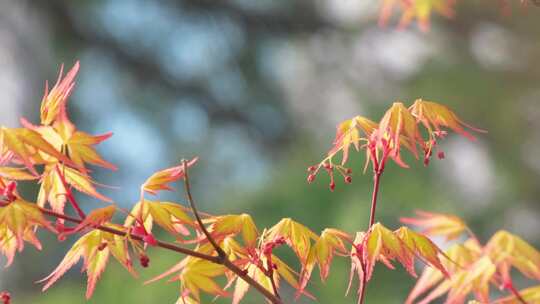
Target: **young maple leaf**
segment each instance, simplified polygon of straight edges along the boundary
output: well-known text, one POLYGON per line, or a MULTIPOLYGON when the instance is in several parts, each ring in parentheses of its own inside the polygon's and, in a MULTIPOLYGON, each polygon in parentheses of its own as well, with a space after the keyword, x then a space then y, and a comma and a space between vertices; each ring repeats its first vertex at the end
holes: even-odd
POLYGON ((0 151, 5 146, 31 173, 37 176, 38 174, 34 167, 35 164, 42 164, 46 162, 45 157, 51 157, 57 161, 61 161, 67 164, 73 165, 73 162, 69 158, 64 155, 41 136, 38 132, 24 128, 9 128, 1 127, 0 132, 0 151))
POLYGON ((347 161, 351 144, 355 147, 356 151, 360 151, 360 143, 363 141, 367 142, 367 139, 378 126, 376 123, 362 116, 356 116, 353 118, 345 121, 338 125, 334 142, 334 147, 327 153, 330 159, 341 150, 343 154, 341 164, 344 165, 347 161))
POLYGON ((57 212, 63 213, 66 200, 66 195, 69 193, 65 186, 71 186, 81 192, 100 200, 107 202, 111 202, 111 199, 97 192, 93 184, 94 182, 88 176, 83 174, 75 169, 67 166, 61 166, 57 164, 44 166, 45 167, 41 180, 41 186, 38 195, 37 204, 42 207, 48 202, 52 209, 57 212))
POLYGON ((79 62, 77 61, 64 78, 62 78, 63 70, 63 65, 61 66, 57 82, 49 92, 48 88, 48 84, 46 81, 45 93, 41 105, 41 123, 44 125, 50 125, 57 119, 59 114, 63 111, 65 111, 67 100, 71 93, 75 85, 74 81, 79 69, 79 62))
MULTIPOLYGON (((518 270, 525 276, 532 279, 540 280, 540 252, 525 241, 519 237, 506 231, 502 230, 494 234, 486 245, 484 250, 498 268, 501 273, 504 280, 506 281, 510 280, 510 267, 514 267, 518 270)), ((509 283, 512 281, 504 282, 505 283, 509 283)))
POLYGON ((305 288, 316 263, 319 267, 321 280, 325 281, 329 274, 330 267, 334 254, 345 256, 348 255, 348 251, 345 246, 345 242, 352 243, 352 238, 346 233, 336 229, 328 228, 323 230, 320 236, 310 251, 305 269, 301 275, 301 289, 305 288))
POLYGON ((211 219, 212 223, 208 229, 208 230, 215 239, 222 239, 229 236, 234 236, 241 233, 245 244, 248 248, 253 248, 256 246, 256 242, 259 235, 257 228, 251 216, 247 214, 241 214, 239 215, 229 215, 219 216, 211 219))
POLYGON ((142 202, 135 204, 130 214, 126 219, 124 225, 126 227, 132 227, 136 222, 140 225, 143 225, 146 232, 151 233, 154 222, 173 235, 181 234, 185 235, 189 234, 189 232, 184 225, 188 225, 195 228, 197 225, 194 220, 187 214, 188 210, 184 207, 177 203, 169 202, 151 201, 146 199, 142 202))
POLYGON ((519 299, 514 295, 500 299, 494 302, 496 304, 523 304, 522 298, 527 303, 540 303, 540 285, 536 286, 530 287, 519 291, 519 296, 520 294, 521 299, 519 299))
POLYGON ((289 218, 284 218, 279 222, 268 230, 268 232, 265 236, 265 239, 271 241, 281 237, 285 239, 287 245, 292 248, 292 249, 299 259, 304 268, 307 264, 308 257, 311 249, 311 240, 317 241, 319 237, 313 231, 301 224, 289 218))
POLYGON ((94 136, 78 130, 69 120, 66 115, 60 115, 51 126, 37 126, 32 124, 22 117, 21 121, 22 125, 26 128, 37 132, 58 151, 64 151, 72 162, 83 174, 87 175, 88 171, 85 164, 90 164, 113 170, 118 169, 114 165, 104 160, 96 151, 94 146, 106 140, 112 136, 112 133, 108 133, 94 136))
POLYGON ((41 244, 35 235, 36 227, 43 227, 54 232, 55 230, 49 222, 45 218, 37 206, 20 198, 16 198, 15 200, 0 208, 0 251, 6 256, 7 260, 6 268, 12 263, 16 249, 20 252, 24 249, 24 241, 29 242, 39 249, 41 249, 41 244))
POLYGON ((348 291, 350 288, 353 276, 356 271, 360 281, 359 292, 366 287, 361 284, 370 280, 376 261, 381 261, 388 267, 392 269, 394 268, 390 261, 397 260, 408 271, 411 276, 416 277, 414 266, 415 257, 417 257, 425 263, 442 273, 442 277, 448 277, 448 272, 438 256, 444 256, 441 250, 426 237, 403 227, 393 232, 379 223, 375 223, 367 233, 358 233, 353 245, 353 249, 351 253, 352 262, 351 267, 351 272, 348 291))
POLYGON ((405 106, 400 102, 395 102, 387 111, 381 120, 378 129, 373 135, 376 147, 376 149, 382 149, 383 154, 381 158, 377 157, 379 163, 384 163, 387 156, 391 157, 397 164, 405 168, 409 167, 401 160, 401 145, 408 149, 416 158, 418 156, 416 147, 418 143, 422 143, 422 139, 417 127, 416 120, 405 106))
POLYGON ((428 139, 423 146, 424 150, 424 163, 427 165, 432 154, 433 149, 437 143, 437 138, 444 138, 446 135, 446 131, 442 128, 448 128, 459 134, 460 134, 471 140, 475 140, 475 137, 465 130, 465 128, 478 132, 486 132, 483 130, 475 128, 465 123, 453 112, 447 107, 441 104, 429 101, 425 101, 421 99, 417 99, 409 109, 412 115, 425 127, 428 132, 428 139))
POLYGON ((432 267, 425 267, 421 275, 417 281, 414 287, 411 291, 405 303, 408 304, 414 303, 420 296, 437 285, 439 286, 433 289, 433 291, 424 298, 422 303, 427 303, 447 292, 451 286, 454 274, 458 274, 463 273, 464 270, 478 260, 482 253, 480 248, 475 240, 470 239, 462 244, 455 244, 443 253, 449 258, 442 259, 441 261, 448 273, 450 273, 450 279, 444 276, 442 272, 432 267))
MULTIPOLYGON (((42 289, 44 291, 54 284, 63 274, 77 263, 82 258, 84 262, 82 270, 86 272, 88 278, 86 296, 87 300, 91 297, 100 276, 105 269, 110 255, 112 254, 132 275, 136 275, 132 268, 132 263, 129 254, 125 238, 106 232, 99 230, 92 230, 81 237, 72 247, 58 266, 50 275, 38 282, 46 282, 42 289)), ((114 228, 122 228, 115 225, 114 228)))
MULTIPOLYGON (((159 171, 150 176, 143 184, 141 187, 141 191, 156 195, 158 191, 163 190, 167 190, 172 191, 172 188, 168 184, 183 178, 185 174, 184 169, 184 165, 180 163, 180 165, 159 171)), ((198 157, 195 157, 186 164, 188 168, 194 165, 198 161, 198 157)))
POLYGON ((417 217, 415 218, 405 218, 407 217, 400 218, 400 222, 411 225, 416 226, 422 229, 422 233, 432 236, 442 236, 446 237, 446 240, 452 240, 457 238, 463 234, 468 229, 465 223, 461 219, 456 216, 438 213, 433 213, 422 211, 416 211, 417 217))
POLYGON ((225 266, 190 256, 185 258, 178 264, 163 274, 145 283, 149 283, 175 272, 180 272, 168 281, 180 281, 181 287, 180 285, 181 294, 192 296, 196 302, 194 303, 200 303, 200 295, 201 291, 210 294, 218 296, 226 296, 229 294, 215 282, 215 278, 225 274, 227 270, 225 266))
POLYGON ((430 26, 430 18, 432 11, 434 11, 448 18, 453 17, 454 13, 453 8, 455 4, 456 0, 384 0, 380 10, 379 25, 381 26, 385 26, 392 13, 394 6, 399 5, 402 11, 402 16, 399 24, 399 28, 404 28, 410 24, 410 22, 416 19, 421 30, 427 32, 430 26))
POLYGON ((116 211, 116 206, 112 205, 109 206, 92 210, 84 219, 84 220, 73 229, 73 233, 81 230, 87 228, 96 228, 110 221, 116 211))
MULTIPOLYGON (((10 167, 4 167, 0 166, 0 178, 3 178, 8 180, 23 181, 30 180, 34 180, 38 178, 38 177, 27 172, 24 168, 10 167)), ((4 184, 4 182, 0 181, 0 185, 4 184)))
POLYGON ((419 233, 413 231, 406 227, 402 227, 397 230, 394 233, 406 246, 413 254, 412 258, 417 257, 422 260, 425 264, 435 268, 445 275, 448 276, 447 272, 439 257, 444 255, 440 249, 427 237, 419 233))

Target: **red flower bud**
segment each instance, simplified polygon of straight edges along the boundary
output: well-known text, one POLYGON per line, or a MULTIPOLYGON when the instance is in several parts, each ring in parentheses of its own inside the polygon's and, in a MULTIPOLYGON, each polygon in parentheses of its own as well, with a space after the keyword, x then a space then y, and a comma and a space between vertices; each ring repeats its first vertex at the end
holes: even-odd
POLYGON ((316 175, 314 174, 309 174, 307 178, 307 182, 310 183, 312 183, 315 179, 316 175))
POLYGON ((346 176, 345 178, 345 182, 349 184, 352 182, 352 177, 350 176, 346 176))
POLYGON ((148 256, 144 254, 141 254, 140 258, 139 256, 139 261, 142 267, 147 268, 149 266, 150 260, 148 256))
POLYGON ((438 158, 442 160, 443 159, 445 158, 445 153, 443 151, 439 151, 437 155, 438 158))
POLYGON ((334 182, 331 182, 329 185, 330 190, 333 191, 335 190, 335 186, 336 186, 334 182))

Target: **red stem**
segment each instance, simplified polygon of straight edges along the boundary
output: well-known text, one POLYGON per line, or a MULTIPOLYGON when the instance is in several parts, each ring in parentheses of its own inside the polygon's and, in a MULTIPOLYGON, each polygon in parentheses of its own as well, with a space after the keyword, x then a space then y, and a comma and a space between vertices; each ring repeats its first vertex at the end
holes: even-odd
POLYGON ((382 174, 382 170, 381 172, 375 172, 374 175, 374 180, 372 198, 371 205, 370 218, 369 223, 368 230, 372 227, 375 221, 375 215, 376 211, 377 201, 380 185, 380 178, 382 174))
POLYGON ((529 304, 525 300, 521 295, 518 290, 516 290, 514 286, 511 284, 510 284, 507 286, 506 287, 518 300, 520 302, 523 304, 529 304))
MULTIPOLYGON (((367 233, 369 233, 369 229, 374 225, 375 219, 376 209, 378 196, 380 185, 380 178, 385 168, 379 168, 378 166, 374 168, 374 179, 372 196, 370 216, 369 224, 368 228, 367 233)), ((361 286, 360 295, 358 303, 360 304, 364 304, 365 298, 365 294, 367 282, 367 274, 365 270, 363 272, 361 286)), ((362 258, 360 263, 363 263, 362 258)))
POLYGON ((76 201, 76 200, 71 190, 70 186, 67 182, 64 175, 60 170, 59 166, 57 165, 56 164, 55 168, 66 191, 65 195, 72 206, 76 211, 80 218, 82 219, 86 218, 86 216, 76 201))

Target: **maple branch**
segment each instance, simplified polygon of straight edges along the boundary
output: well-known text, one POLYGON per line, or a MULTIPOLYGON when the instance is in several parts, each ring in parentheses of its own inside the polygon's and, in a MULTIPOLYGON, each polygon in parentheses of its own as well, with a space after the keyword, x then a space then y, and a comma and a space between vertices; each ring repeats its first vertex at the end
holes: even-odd
POLYGON ((74 208, 81 219, 85 219, 86 217, 85 213, 82 210, 76 200, 72 192, 70 187, 67 182, 65 178, 65 175, 60 170, 59 166, 57 165, 56 164, 55 169, 56 171, 59 176, 62 183, 66 191, 65 195, 72 206, 74 208))
POLYGON ((373 225, 375 221, 375 215, 380 184, 380 178, 382 174, 382 170, 381 172, 376 171, 375 173, 374 171, 374 178, 373 189, 371 207, 369 224, 368 229, 369 230, 373 225))
POLYGON ((219 258, 224 259, 226 258, 226 254, 223 250, 217 243, 208 231, 204 225, 196 207, 195 202, 191 193, 191 188, 189 180, 188 167, 188 161, 183 159, 184 182, 186 196, 194 215, 199 226, 202 232, 218 254, 219 258))
MULTIPOLYGON (((379 190, 380 188, 380 178, 384 170, 383 166, 379 167, 377 164, 377 168, 374 169, 374 173, 373 177, 374 179, 372 197, 370 216, 368 231, 373 225, 375 221, 375 216, 379 190)), ((360 295, 358 303, 363 304, 365 300, 365 295, 367 280, 367 272, 363 271, 361 286, 360 295)), ((361 265, 363 262, 361 259, 361 265)))
POLYGON ((199 226, 205 236, 214 248, 218 255, 219 256, 215 257, 218 261, 213 263, 222 264, 236 274, 246 282, 260 292, 273 304, 283 304, 277 292, 277 288, 273 279, 271 279, 275 294, 272 293, 252 278, 248 276, 246 272, 238 267, 233 262, 229 260, 226 254, 213 238, 204 225, 196 207, 195 202, 191 193, 191 188, 189 180, 188 168, 188 164, 187 160, 183 160, 184 179, 184 183, 186 195, 188 201, 199 226))
POLYGON ((528 303, 521 295, 518 290, 517 291, 513 285, 514 284, 508 284, 508 286, 505 286, 516 298, 520 303, 524 304, 528 304, 528 303))
MULTIPOLYGON (((223 259, 218 256, 209 255, 179 246, 173 243, 157 240, 156 241, 156 247, 158 247, 172 251, 188 255, 205 260, 217 264, 221 264, 236 274, 236 275, 258 291, 273 304, 284 304, 280 299, 252 278, 243 270, 237 266, 226 257, 223 259)), ((101 225, 100 225, 93 228, 123 237, 128 236, 132 239, 144 243, 143 237, 127 232, 113 228, 101 225)), ((53 210, 40 207, 41 206, 35 206, 44 214, 55 218, 59 218, 71 222, 79 224, 83 222, 83 220, 53 211, 53 210)), ((11 202, 0 201, 0 207, 7 207, 11 202)))

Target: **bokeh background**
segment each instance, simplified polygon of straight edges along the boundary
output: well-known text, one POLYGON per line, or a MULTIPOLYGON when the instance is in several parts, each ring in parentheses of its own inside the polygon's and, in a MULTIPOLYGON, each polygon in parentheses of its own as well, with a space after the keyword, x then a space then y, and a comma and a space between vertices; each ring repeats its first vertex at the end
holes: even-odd
MULTIPOLYGON (((377 219, 397 228, 399 216, 411 216, 416 209, 457 214, 464 218, 483 240, 502 227, 521 236, 535 245, 540 245, 540 109, 540 8, 532 6, 522 11, 516 0, 511 15, 502 16, 497 1, 459 1, 454 21, 436 16, 429 33, 421 33, 415 25, 405 30, 377 27, 378 1, 350 0, 230 0, 156 1, 146 0, 48 1, 10 0, 0 1, 0 124, 15 127, 21 115, 37 121, 44 80, 54 81, 61 62, 69 66, 80 59, 81 69, 69 111, 81 129, 95 134, 113 131, 113 138, 100 146, 99 151, 120 169, 114 173, 96 169, 96 180, 119 189, 100 189, 125 208, 136 202, 139 186, 153 171, 174 165, 181 159, 199 155, 201 160, 193 171, 195 194, 203 209, 213 213, 251 213, 260 227, 268 227, 283 217, 292 217, 318 232, 325 227, 336 227, 352 233, 364 229, 368 222, 371 176, 361 174, 363 154, 354 155, 352 185, 339 181, 335 193, 328 191, 328 178, 321 176, 311 185, 306 184, 306 168, 320 160, 332 142, 336 124, 359 113, 377 120, 395 99, 410 103, 419 97, 448 104, 466 121, 489 131, 473 143, 454 134, 443 143, 446 159, 434 162, 427 168, 413 162, 409 171, 390 165, 383 180, 377 219)), ((0 272, 0 289, 11 290, 15 303, 84 303, 85 277, 74 269, 43 295, 35 281, 47 275, 58 263, 72 241, 56 244, 50 235, 42 235, 45 247, 41 253, 28 247, 13 266, 0 272)), ((178 283, 143 286, 112 261, 89 303, 174 303, 178 295, 178 283)), ((414 282, 401 268, 393 272, 378 266, 368 289, 368 303, 401 303, 414 282)), ((355 296, 344 297, 350 267, 346 259, 336 259, 329 281, 322 285, 315 275, 310 290, 321 303, 356 303, 355 296)), ((175 263, 179 256, 153 249, 151 267, 141 273, 147 279, 175 263)), ((260 296, 251 293, 244 303, 263 303, 260 296)), ((165 195, 169 199, 183 201, 182 191, 165 195)), ((89 209, 103 205, 87 198, 84 205, 89 209)), ((27 189, 27 198, 35 196, 35 189, 27 189)), ((285 289, 285 297, 292 295, 291 289, 285 289)), ((297 303, 314 303, 304 298, 297 303)))

